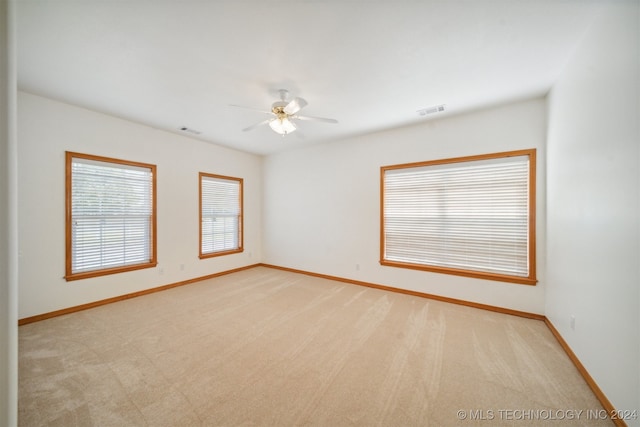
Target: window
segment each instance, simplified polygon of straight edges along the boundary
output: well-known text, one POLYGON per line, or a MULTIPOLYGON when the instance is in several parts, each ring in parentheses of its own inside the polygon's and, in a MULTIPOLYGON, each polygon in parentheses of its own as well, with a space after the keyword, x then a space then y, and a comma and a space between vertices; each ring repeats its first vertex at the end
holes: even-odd
POLYGON ((152 165, 89 155, 66 152, 66 280, 74 280, 156 266, 156 201, 155 192, 156 166, 152 165))
POLYGON ((209 174, 200 172, 200 258, 204 258, 242 252, 243 248, 243 210, 242 206, 243 194, 243 179, 209 174))
POLYGON ((535 284, 535 149, 383 167, 381 171, 381 265, 409 268, 525 284, 535 284))

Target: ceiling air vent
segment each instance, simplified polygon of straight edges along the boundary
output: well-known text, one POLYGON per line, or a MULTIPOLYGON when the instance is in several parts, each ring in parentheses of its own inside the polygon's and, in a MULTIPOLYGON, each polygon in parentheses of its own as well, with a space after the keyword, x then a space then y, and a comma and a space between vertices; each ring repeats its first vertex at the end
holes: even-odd
POLYGON ((442 105, 431 106, 433 107, 428 107, 423 109, 417 110, 417 112, 420 116, 424 116, 432 114, 437 113, 443 112, 445 109, 445 104, 440 104, 442 105))
POLYGON ((181 131, 195 135, 200 135, 201 133, 202 132, 192 129, 191 129, 187 127, 182 127, 178 129, 181 130, 181 131))

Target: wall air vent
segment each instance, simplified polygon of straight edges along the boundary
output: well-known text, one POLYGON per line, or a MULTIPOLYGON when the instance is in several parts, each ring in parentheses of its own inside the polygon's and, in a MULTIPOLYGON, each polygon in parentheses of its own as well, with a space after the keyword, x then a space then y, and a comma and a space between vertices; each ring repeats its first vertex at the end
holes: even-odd
POLYGON ((178 129, 181 130, 181 131, 195 135, 200 135, 201 133, 202 132, 192 129, 191 129, 187 127, 182 127, 178 129))
POLYGON ((443 112, 445 109, 445 104, 440 104, 442 105, 438 105, 417 110, 417 112, 420 116, 424 116, 432 114, 437 113, 443 112))

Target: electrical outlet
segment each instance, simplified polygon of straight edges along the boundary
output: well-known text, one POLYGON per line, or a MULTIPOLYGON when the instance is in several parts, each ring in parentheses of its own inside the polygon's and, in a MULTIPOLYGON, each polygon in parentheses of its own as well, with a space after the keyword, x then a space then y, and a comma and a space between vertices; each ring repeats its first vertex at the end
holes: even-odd
POLYGON ((180 264, 180 270, 183 271, 185 270, 185 266, 184 264, 180 264))
POLYGON ((360 270, 360 266, 361 265, 357 264, 355 266, 356 271, 359 271, 360 270))
POLYGON ((160 267, 159 270, 158 269, 160 275, 163 275, 164 273, 164 268, 160 267))
POLYGON ((570 317, 570 326, 572 330, 575 330, 575 317, 576 316, 572 315, 570 317))

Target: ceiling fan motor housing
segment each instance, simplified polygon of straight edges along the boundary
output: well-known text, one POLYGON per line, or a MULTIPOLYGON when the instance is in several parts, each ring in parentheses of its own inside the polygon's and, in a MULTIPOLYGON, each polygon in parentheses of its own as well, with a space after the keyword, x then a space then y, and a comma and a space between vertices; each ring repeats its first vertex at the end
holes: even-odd
MULTIPOLYGON (((278 134, 285 135, 296 130, 296 126, 293 122, 293 119, 310 120, 331 123, 337 123, 337 120, 318 117, 304 116, 298 115, 298 112, 307 105, 307 101, 302 98, 297 97, 288 101, 289 94, 287 90, 281 89, 279 91, 281 99, 272 103, 271 109, 268 113, 273 114, 273 118, 267 119, 246 128, 242 131, 249 131, 261 125, 268 124, 278 134)), ((265 113, 266 111, 259 110, 265 113)))
POLYGON ((271 112, 274 114, 280 119, 284 119, 284 118, 288 117, 288 115, 284 110, 285 107, 288 103, 284 101, 277 101, 272 104, 271 112))

